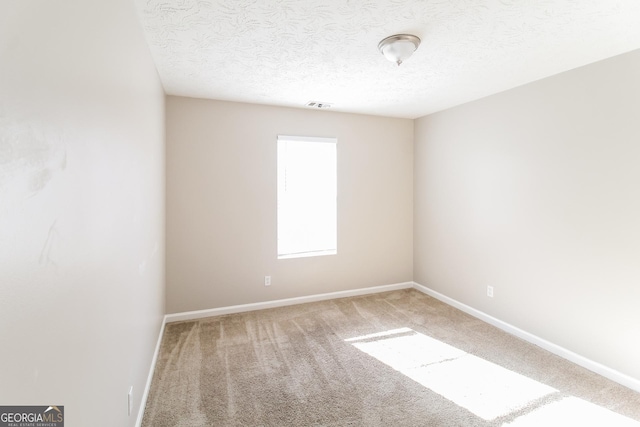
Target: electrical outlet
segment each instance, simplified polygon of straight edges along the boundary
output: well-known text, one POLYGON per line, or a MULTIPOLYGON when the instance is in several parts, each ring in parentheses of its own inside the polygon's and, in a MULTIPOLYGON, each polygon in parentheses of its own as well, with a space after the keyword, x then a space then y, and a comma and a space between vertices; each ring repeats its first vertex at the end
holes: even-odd
POLYGON ((264 286, 270 286, 271 284, 271 276, 265 276, 264 279, 264 286))
POLYGON ((494 290, 493 286, 487 286, 487 296, 491 298, 495 297, 494 296, 494 290))
POLYGON ((128 394, 128 415, 130 416, 132 412, 133 402, 133 386, 130 386, 130 388, 128 394))

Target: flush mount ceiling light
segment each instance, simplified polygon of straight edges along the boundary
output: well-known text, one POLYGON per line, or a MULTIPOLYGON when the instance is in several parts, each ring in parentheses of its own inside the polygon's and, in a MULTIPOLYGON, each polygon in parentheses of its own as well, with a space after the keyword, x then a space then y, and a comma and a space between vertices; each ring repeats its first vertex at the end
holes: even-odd
POLYGON ((418 47, 421 41, 417 36, 408 34, 400 34, 396 35, 393 35, 386 38, 381 41, 378 46, 379 51, 389 60, 396 63, 398 66, 412 55, 418 47))

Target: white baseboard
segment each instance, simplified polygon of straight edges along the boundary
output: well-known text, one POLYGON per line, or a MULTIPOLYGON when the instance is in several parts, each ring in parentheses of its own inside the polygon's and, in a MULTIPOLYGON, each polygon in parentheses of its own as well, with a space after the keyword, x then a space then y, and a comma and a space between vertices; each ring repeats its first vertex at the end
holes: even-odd
POLYGON ((412 288, 415 284, 412 282, 401 283, 364 288, 352 290, 342 291, 292 298, 232 306, 171 314, 165 316, 167 323, 187 320, 191 320, 215 316, 258 310, 292 305, 326 300, 371 294, 396 290, 412 288))
POLYGON ((166 323, 251 311, 340 298, 372 294, 402 289, 413 288, 477 318, 502 330, 540 347, 563 358, 631 389, 640 392, 640 380, 636 379, 564 348, 489 315, 422 285, 415 282, 406 282, 395 284, 292 298, 256 303, 164 315, 162 324, 152 361, 145 389, 143 393, 136 423, 136 427, 141 427, 145 407, 157 361, 166 323))
POLYGON ((567 349, 507 323, 444 295, 427 287, 414 282, 413 288, 437 299, 466 313, 511 334, 540 347, 569 361, 574 363, 633 390, 640 392, 640 380, 634 378, 594 361, 582 356, 567 349))
POLYGON ((141 399, 135 426, 137 427, 141 427, 145 409, 148 397, 158 358, 162 339, 166 323, 166 314, 163 318, 155 349, 154 352, 146 383, 141 399))
POLYGON ((214 316, 244 312, 263 309, 279 307, 311 302, 377 293, 410 288, 415 287, 413 282, 402 283, 350 290, 285 299, 211 309, 169 314, 164 316, 156 345, 144 391, 142 396, 135 427, 141 427, 147 401, 159 354, 162 339, 166 324, 179 321, 196 319, 214 316))

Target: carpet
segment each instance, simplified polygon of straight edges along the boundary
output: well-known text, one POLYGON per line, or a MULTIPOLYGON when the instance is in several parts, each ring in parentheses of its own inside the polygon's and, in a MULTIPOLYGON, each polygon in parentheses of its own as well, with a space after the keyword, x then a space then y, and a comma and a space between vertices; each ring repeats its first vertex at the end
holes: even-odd
POLYGON ((640 394, 504 332, 416 290, 409 289, 364 296, 339 299, 167 324, 144 414, 142 427, 241 426, 537 426, 595 425, 640 427, 640 394))

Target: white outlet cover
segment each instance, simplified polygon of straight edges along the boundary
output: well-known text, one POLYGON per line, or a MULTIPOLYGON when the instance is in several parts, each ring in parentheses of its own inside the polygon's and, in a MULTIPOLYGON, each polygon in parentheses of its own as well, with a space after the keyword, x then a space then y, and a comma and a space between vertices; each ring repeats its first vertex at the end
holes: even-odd
POLYGON ((130 416, 132 411, 133 401, 133 386, 131 386, 128 393, 128 415, 130 416))

